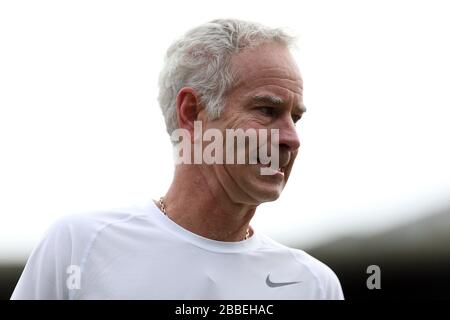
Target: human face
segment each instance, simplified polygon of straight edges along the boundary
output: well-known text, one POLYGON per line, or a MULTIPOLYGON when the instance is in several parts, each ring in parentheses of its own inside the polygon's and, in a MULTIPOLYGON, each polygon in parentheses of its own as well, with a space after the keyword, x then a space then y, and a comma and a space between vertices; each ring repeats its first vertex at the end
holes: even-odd
MULTIPOLYGON (((268 133, 273 129, 279 129, 279 166, 282 170, 273 175, 261 175, 261 164, 226 164, 214 166, 214 172, 219 182, 228 195, 236 201, 254 205, 264 202, 276 200, 280 195, 288 179, 300 145, 295 125, 305 110, 302 97, 302 79, 296 64, 288 49, 280 44, 270 43, 254 48, 245 50, 233 57, 232 62, 232 69, 237 75, 237 83, 227 97, 225 106, 220 118, 210 122, 206 126, 217 128, 223 132, 225 138, 225 129, 267 129, 268 133)), ((271 142, 269 133, 268 147, 271 142)), ((267 152, 271 153, 269 147, 267 152)))

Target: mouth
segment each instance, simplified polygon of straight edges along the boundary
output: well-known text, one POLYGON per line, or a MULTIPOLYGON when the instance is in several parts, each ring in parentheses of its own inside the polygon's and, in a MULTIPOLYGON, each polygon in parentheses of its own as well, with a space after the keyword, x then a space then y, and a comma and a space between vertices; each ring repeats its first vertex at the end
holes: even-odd
MULTIPOLYGON (((266 164, 261 163, 261 162, 258 156, 257 161, 257 166, 260 167, 264 167, 271 168, 272 163, 270 162, 266 164)), ((286 171, 287 163, 285 166, 281 166, 276 169, 276 171, 284 175, 285 169, 286 171)))

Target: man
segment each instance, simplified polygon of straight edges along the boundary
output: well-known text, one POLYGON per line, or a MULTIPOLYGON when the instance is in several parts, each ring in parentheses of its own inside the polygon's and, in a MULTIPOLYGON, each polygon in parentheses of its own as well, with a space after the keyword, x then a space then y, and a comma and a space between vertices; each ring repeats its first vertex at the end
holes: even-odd
POLYGON ((302 98, 302 79, 289 49, 293 39, 280 30, 240 20, 216 20, 191 30, 169 48, 161 75, 159 100, 167 127, 179 156, 183 155, 184 162, 178 159, 173 181, 167 193, 157 201, 150 200, 147 204, 116 212, 104 212, 66 217, 55 224, 31 255, 13 294, 12 299, 284 299, 343 299, 342 289, 336 275, 325 265, 302 251, 281 245, 250 227, 250 222, 259 204, 278 199, 287 181, 300 145, 295 125, 305 110, 302 98), (219 140, 231 129, 261 132, 268 129, 275 135, 258 135, 257 147, 250 145, 251 135, 238 147, 219 140), (211 139, 204 139, 208 132, 215 134, 216 152, 202 152, 200 161, 189 161, 199 147, 207 147, 211 139), (207 161, 208 154, 219 161, 234 151, 245 155, 245 163, 207 161), (265 145, 269 159, 259 152, 265 145))

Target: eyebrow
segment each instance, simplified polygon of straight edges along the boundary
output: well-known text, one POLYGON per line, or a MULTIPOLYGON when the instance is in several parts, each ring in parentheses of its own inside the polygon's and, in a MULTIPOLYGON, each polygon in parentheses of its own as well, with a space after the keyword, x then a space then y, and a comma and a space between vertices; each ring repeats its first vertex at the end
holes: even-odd
MULTIPOLYGON (((272 95, 254 95, 256 96, 252 96, 250 100, 254 103, 258 103, 274 105, 279 106, 286 105, 287 103, 284 99, 278 96, 272 95)), ((301 113, 303 114, 307 110, 305 106, 306 105, 300 104, 302 105, 295 105, 295 109, 301 113)))

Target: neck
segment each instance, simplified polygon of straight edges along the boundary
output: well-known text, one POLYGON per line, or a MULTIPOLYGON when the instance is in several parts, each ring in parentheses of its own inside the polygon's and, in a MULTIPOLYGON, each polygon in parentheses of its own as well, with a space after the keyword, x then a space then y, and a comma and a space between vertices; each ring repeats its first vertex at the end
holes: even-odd
MULTIPOLYGON (((167 216, 176 223, 186 229, 194 233, 207 238, 220 241, 240 241, 244 239, 251 220, 256 210, 256 206, 241 203, 234 201, 227 194, 221 185, 214 179, 208 177, 208 169, 203 169, 198 165, 180 165, 176 167, 173 181, 168 191, 164 197, 164 203, 167 216)), ((155 202, 160 207, 158 201, 155 202)), ((250 237, 252 233, 250 227, 250 237)))

